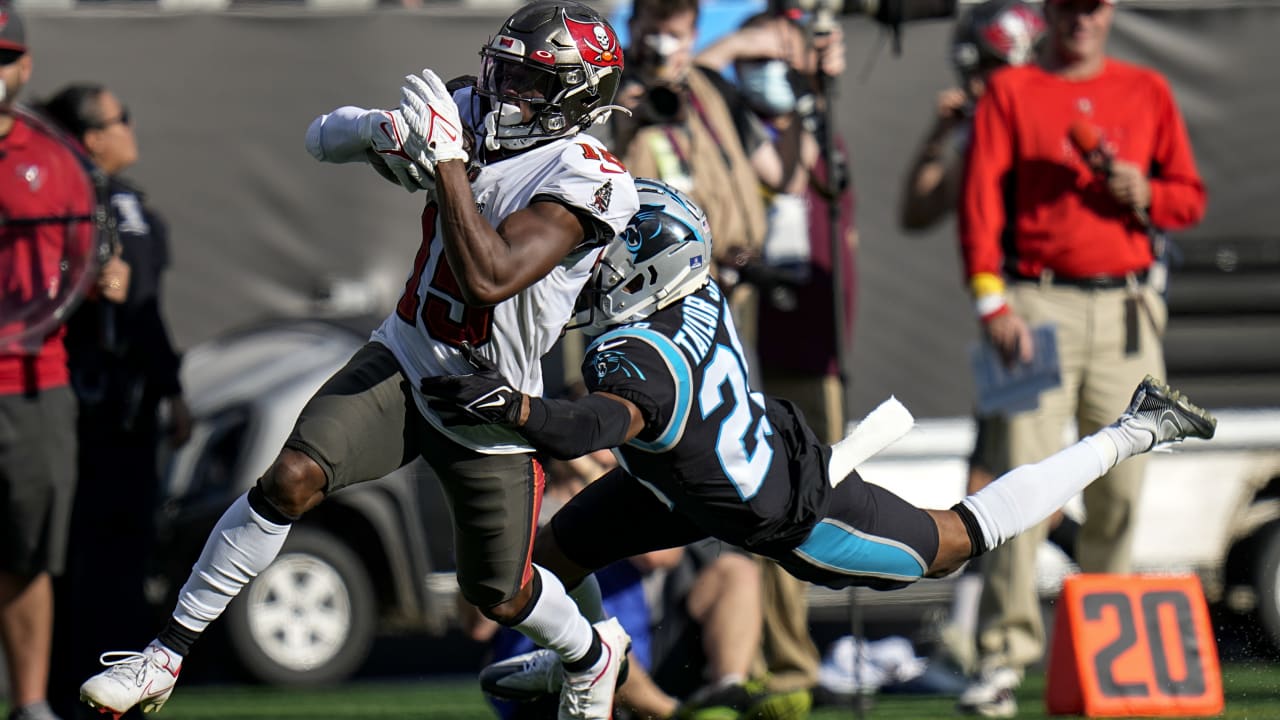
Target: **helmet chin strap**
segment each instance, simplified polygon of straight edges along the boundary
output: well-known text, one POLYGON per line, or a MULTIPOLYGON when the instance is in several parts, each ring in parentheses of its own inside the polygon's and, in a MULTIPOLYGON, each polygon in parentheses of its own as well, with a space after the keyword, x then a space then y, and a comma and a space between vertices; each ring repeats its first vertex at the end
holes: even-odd
POLYGON ((613 111, 619 111, 630 117, 634 113, 629 109, 619 105, 608 105, 592 110, 585 118, 584 128, 607 122, 610 116, 613 111))

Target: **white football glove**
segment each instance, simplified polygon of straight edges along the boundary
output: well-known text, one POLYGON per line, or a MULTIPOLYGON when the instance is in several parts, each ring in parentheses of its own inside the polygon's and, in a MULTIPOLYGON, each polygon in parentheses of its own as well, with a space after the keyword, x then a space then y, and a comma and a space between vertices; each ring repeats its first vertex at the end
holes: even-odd
POLYGON ((433 175, 437 164, 445 161, 460 160, 465 164, 469 159, 464 143, 464 128, 460 120, 457 107, 443 82, 436 73, 429 69, 424 69, 421 77, 410 75, 405 77, 406 83, 402 88, 401 113, 410 130, 404 142, 404 149, 411 158, 433 175))
POLYGON ((409 133, 409 129, 399 109, 389 111, 381 110, 372 110, 362 117, 361 136, 367 141, 368 145, 384 162, 387 168, 403 188, 412 193, 422 189, 434 189, 434 180, 424 168, 418 166, 407 151, 405 141, 409 133))

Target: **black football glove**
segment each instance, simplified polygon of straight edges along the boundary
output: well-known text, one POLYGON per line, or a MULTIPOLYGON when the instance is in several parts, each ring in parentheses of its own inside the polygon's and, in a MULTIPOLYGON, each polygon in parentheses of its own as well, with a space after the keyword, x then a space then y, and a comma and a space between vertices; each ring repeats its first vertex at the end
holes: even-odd
POLYGON ((445 423, 461 425, 500 424, 517 425, 524 395, 511 385, 492 362, 477 353, 469 343, 464 343, 460 348, 462 355, 476 370, 473 374, 426 377, 421 380, 420 390, 428 399, 428 405, 445 423))

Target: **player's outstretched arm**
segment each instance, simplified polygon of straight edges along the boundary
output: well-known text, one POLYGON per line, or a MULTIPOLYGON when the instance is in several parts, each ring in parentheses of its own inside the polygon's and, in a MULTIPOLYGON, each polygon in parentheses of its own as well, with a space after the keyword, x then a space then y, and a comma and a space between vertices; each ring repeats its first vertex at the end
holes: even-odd
POLYGON ((431 377, 423 378, 420 389, 429 400, 429 405, 445 423, 466 425, 487 424, 503 424, 517 428, 538 449, 558 459, 572 459, 597 450, 618 447, 638 435, 645 425, 639 407, 622 397, 598 391, 576 400, 551 400, 529 396, 516 390, 490 361, 476 353, 470 345, 463 345, 462 354, 476 369, 474 374, 431 377))
POLYGON ((413 161, 404 149, 404 141, 409 131, 399 110, 366 109, 354 106, 343 106, 312 121, 306 133, 305 142, 308 152, 319 162, 340 163, 367 162, 382 176, 411 192, 434 187, 430 175, 413 161))

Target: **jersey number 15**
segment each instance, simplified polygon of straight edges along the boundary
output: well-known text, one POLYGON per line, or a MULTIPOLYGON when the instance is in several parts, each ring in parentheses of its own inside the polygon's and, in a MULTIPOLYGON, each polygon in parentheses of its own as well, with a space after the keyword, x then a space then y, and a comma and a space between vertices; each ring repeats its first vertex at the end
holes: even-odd
POLYGON ((459 346, 465 342, 477 347, 487 342, 490 337, 493 318, 493 308, 472 308, 465 304, 457 281, 444 252, 440 254, 430 281, 426 298, 424 303, 418 291, 424 270, 430 257, 432 244, 436 235, 438 206, 432 201, 425 208, 422 215, 422 240, 415 258, 413 270, 406 283, 404 291, 397 304, 396 311, 399 319, 414 326, 419 315, 429 335, 435 339, 453 346, 459 346))

